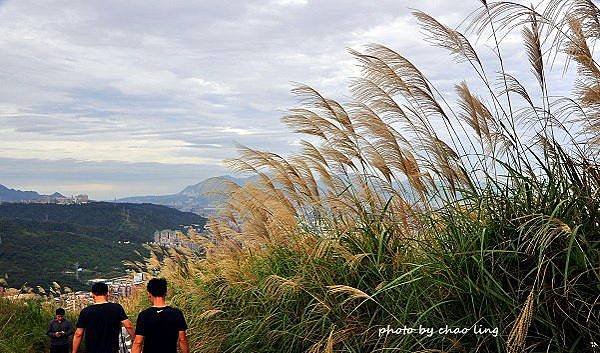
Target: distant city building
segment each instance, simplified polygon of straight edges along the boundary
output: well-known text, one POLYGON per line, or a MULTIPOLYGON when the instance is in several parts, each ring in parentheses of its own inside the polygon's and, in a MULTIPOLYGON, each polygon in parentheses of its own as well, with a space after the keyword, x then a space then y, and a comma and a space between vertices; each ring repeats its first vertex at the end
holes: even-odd
POLYGON ((146 279, 146 277, 144 273, 135 273, 133 279, 133 284, 135 285, 143 283, 146 279))
MULTIPOLYGON (((201 247, 199 245, 189 240, 181 231, 173 230, 163 230, 154 232, 154 243, 166 247, 185 247, 189 248, 193 250, 197 250, 201 247)), ((188 233, 190 230, 188 227, 188 233)))
POLYGON ((154 242, 159 245, 164 246, 175 246, 179 245, 179 239, 178 234, 177 236, 178 231, 172 230, 162 230, 160 231, 155 231, 154 236, 154 242))
POLYGON ((87 281, 89 285, 99 282, 103 282, 107 284, 109 288, 109 294, 116 300, 130 296, 134 290, 136 286, 143 284, 147 278, 144 273, 135 273, 132 275, 126 275, 107 279, 103 278, 98 278, 87 281))
POLYGON ((67 197, 58 197, 54 199, 56 204, 65 205, 74 204, 75 202, 75 200, 72 196, 71 198, 67 197))
POLYGON ((39 198, 34 200, 27 200, 22 202, 28 204, 32 203, 51 204, 68 205, 75 204, 84 204, 89 202, 89 197, 85 194, 80 194, 75 196, 67 197, 57 193, 50 195, 43 195, 39 198))
POLYGON ((202 207, 194 210, 194 213, 196 213, 203 217, 215 217, 217 216, 219 212, 219 208, 215 207, 202 207))

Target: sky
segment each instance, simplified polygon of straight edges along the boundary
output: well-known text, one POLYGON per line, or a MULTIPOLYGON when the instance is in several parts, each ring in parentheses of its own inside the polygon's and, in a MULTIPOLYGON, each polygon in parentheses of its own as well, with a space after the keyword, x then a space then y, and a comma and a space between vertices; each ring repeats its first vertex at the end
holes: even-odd
MULTIPOLYGON (((286 110, 298 104, 290 91, 296 82, 310 85, 326 95, 343 101, 349 99, 348 84, 358 73, 356 63, 348 53, 347 48, 359 49, 365 44, 380 43, 399 51, 414 62, 437 84, 448 89, 470 75, 468 69, 449 60, 446 53, 424 42, 410 9, 420 9, 455 28, 478 5, 479 1, 405 0, 352 1, 306 0, 187 1, 167 0, 117 1, 83 1, 9 0, 0 3, 0 183, 9 187, 46 193, 57 191, 67 195, 85 193, 98 200, 138 195, 153 195, 174 193, 205 178, 229 173, 221 161, 236 156, 236 144, 287 154, 295 150, 301 137, 290 132, 280 121, 286 110)), ((508 37, 503 48, 510 60, 521 64, 519 70, 528 71, 522 47, 508 37)), ((484 42, 479 44, 488 55, 492 56, 492 48, 484 42)))

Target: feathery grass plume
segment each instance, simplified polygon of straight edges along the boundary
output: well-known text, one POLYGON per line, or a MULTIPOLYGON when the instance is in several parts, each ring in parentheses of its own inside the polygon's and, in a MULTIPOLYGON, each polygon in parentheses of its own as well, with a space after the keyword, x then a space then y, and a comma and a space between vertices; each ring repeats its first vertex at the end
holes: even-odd
POLYGON ((290 291, 295 291, 299 290, 300 286, 297 282, 291 279, 287 279, 277 275, 272 275, 267 277, 265 281, 265 291, 269 294, 275 297, 282 297, 286 293, 290 291))
POLYGON ((350 300, 361 299, 373 300, 373 298, 359 289, 355 288, 345 285, 333 285, 328 287, 329 293, 334 294, 348 294, 346 301, 350 300))
POLYGON ((530 17, 531 27, 525 26, 522 31, 525 45, 529 61, 532 67, 532 71, 543 91, 545 88, 545 81, 542 48, 540 37, 540 31, 538 21, 536 16, 532 15, 530 17))
POLYGON ((518 317, 515 322, 507 340, 507 353, 516 353, 523 352, 524 347, 527 336, 527 332, 533 319, 534 309, 535 292, 532 290, 528 296, 518 317))
POLYGON ((421 11, 414 11, 413 15, 419 22, 426 35, 426 39, 432 44, 449 50, 458 61, 468 61, 481 67, 481 62, 476 52, 468 40, 463 34, 444 25, 431 16, 421 11))
POLYGON ((232 187, 222 213, 208 222, 212 237, 202 258, 179 252, 167 252, 149 261, 174 282, 173 300, 190 318, 190 339, 194 352, 362 352, 387 350, 453 352, 590 351, 589 342, 600 341, 600 313, 598 309, 600 245, 600 183, 598 138, 600 115, 599 72, 592 49, 598 35, 598 10, 589 0, 550 0, 541 8, 503 1, 484 1, 464 28, 493 47, 493 59, 476 50, 468 36, 421 12, 414 12, 429 42, 450 52, 460 65, 471 65, 473 77, 457 77, 453 99, 425 77, 416 64, 388 47, 372 44, 350 52, 360 66, 360 76, 351 82, 352 101, 342 104, 307 86, 297 85, 293 91, 301 101, 281 119, 296 133, 306 135, 298 151, 286 156, 242 146, 238 158, 227 161, 232 170, 257 175, 257 182, 232 187), (529 91, 528 79, 503 59, 502 40, 513 33, 520 38, 539 89, 529 91), (380 335, 385 326, 470 327, 497 328, 497 334, 380 335), (557 83, 549 73, 568 58, 577 64, 573 96, 555 96, 569 76, 557 83))
POLYGON ((486 142, 489 151, 494 150, 495 141, 494 140, 489 126, 493 119, 489 109, 479 99, 473 95, 464 81, 458 85, 454 86, 460 98, 459 105, 463 112, 459 116, 472 128, 482 141, 486 142))

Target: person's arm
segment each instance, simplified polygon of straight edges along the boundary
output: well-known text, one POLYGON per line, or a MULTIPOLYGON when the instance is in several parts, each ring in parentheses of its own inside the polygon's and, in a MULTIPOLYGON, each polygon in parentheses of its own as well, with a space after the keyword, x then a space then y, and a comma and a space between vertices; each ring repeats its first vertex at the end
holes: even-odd
POLYGON ((182 353, 189 353, 189 346, 187 338, 186 331, 179 331, 179 339, 178 337, 179 345, 180 349, 182 353))
POLYGON ((123 326, 127 331, 133 342, 136 336, 133 324, 132 323, 129 319, 126 319, 122 321, 122 324, 123 326))
POLYGON ((78 353, 79 348, 84 334, 85 329, 81 328, 77 328, 74 334, 72 348, 72 353, 78 353))
POLYGON ((53 322, 51 321, 50 323, 46 334, 48 335, 46 336, 52 337, 56 337, 56 333, 53 329, 53 322))
POLYGON ((134 341, 133 339, 132 349, 131 353, 142 353, 143 344, 144 340, 144 336, 143 336, 139 334, 137 335, 136 335, 134 341))
POLYGON ((118 312, 119 318, 123 327, 125 328, 131 338, 132 342, 135 338, 135 332, 134 327, 132 323, 129 319, 123 308, 120 304, 116 304, 118 305, 118 312))

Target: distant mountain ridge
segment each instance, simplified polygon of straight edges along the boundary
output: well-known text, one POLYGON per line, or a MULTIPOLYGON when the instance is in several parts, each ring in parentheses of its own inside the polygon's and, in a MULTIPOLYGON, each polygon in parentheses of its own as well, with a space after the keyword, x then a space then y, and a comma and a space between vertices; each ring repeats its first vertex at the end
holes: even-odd
POLYGON ((228 189, 230 181, 241 186, 254 178, 238 178, 227 175, 224 176, 212 177, 204 180, 199 183, 185 187, 183 190, 176 194, 152 196, 143 196, 129 197, 116 200, 116 202, 137 203, 149 203, 168 206, 184 211, 197 211, 197 209, 205 207, 215 207, 224 201, 224 192, 228 189))
MULTIPOLYGON (((241 186, 250 181, 256 179, 251 177, 243 178, 239 178, 227 175, 207 178, 196 184, 188 186, 176 194, 162 195, 153 195, 128 197, 115 200, 116 203, 132 203, 136 204, 147 203, 172 207, 181 211, 194 212, 198 213, 198 209, 216 207, 225 200, 225 194, 231 182, 241 186)), ((66 198, 61 194, 57 192, 50 195, 44 195, 34 191, 23 191, 9 188, 0 184, 0 202, 28 202, 39 201, 45 198, 55 199, 60 198, 66 198)))
POLYGON ((64 198, 64 196, 57 192, 51 195, 43 195, 38 193, 34 191, 24 191, 16 189, 9 188, 5 186, 0 184, 0 202, 17 202, 36 201, 41 199, 45 197, 56 198, 64 198))

